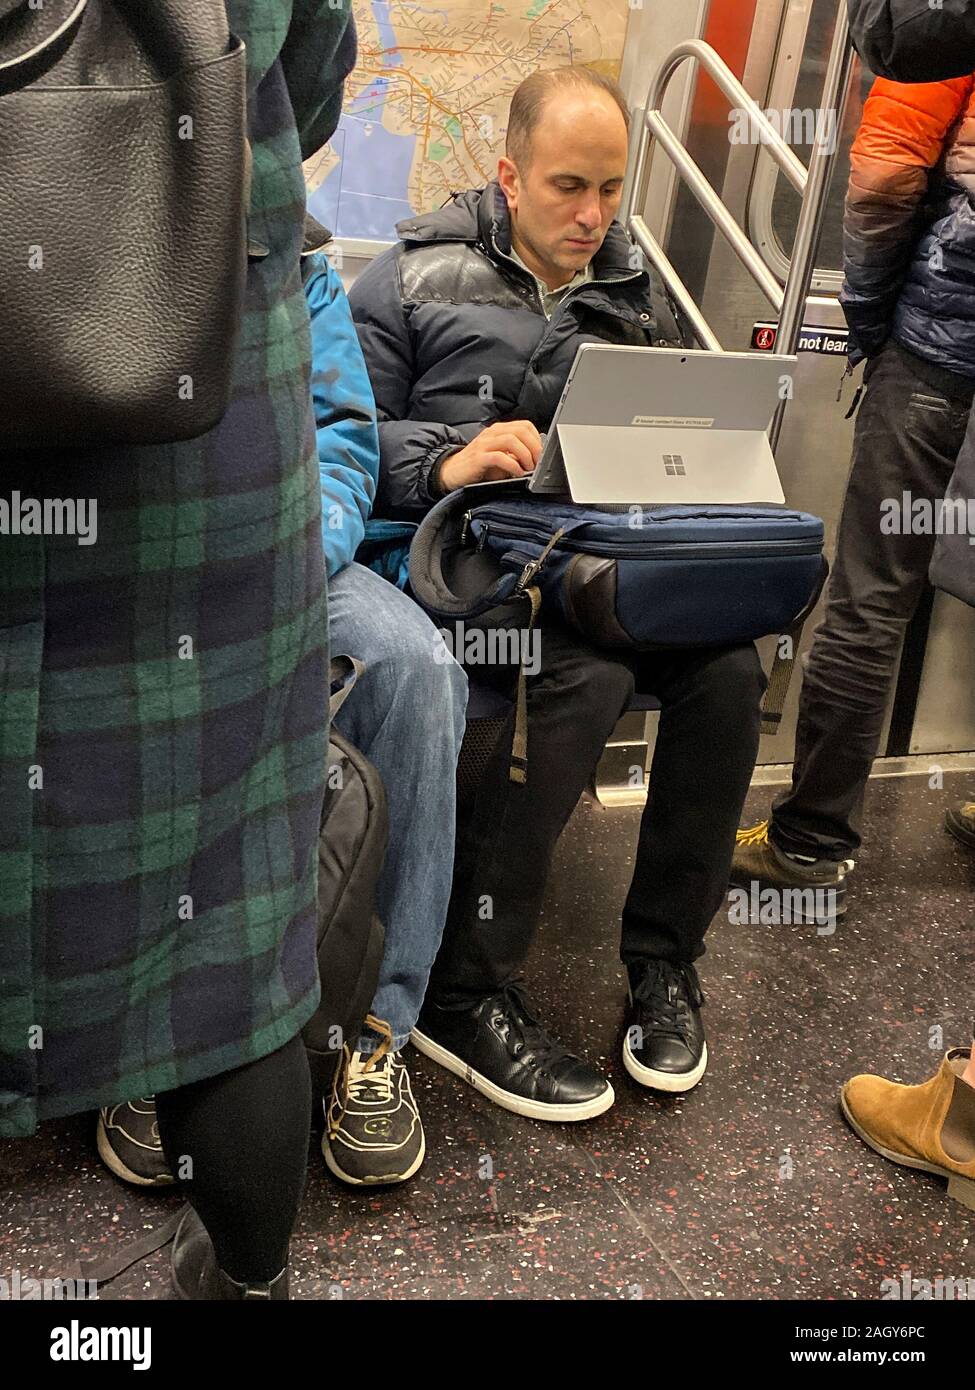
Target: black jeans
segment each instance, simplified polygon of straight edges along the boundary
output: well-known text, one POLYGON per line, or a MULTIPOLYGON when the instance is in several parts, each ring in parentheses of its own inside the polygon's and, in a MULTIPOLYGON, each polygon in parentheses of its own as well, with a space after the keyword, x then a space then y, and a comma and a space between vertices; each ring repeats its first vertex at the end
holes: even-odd
POLYGON ((935 536, 881 532, 882 502, 909 492, 913 499, 943 497, 965 434, 971 402, 944 394, 924 381, 914 369, 912 356, 890 343, 865 368, 866 389, 856 423, 852 467, 841 517, 825 615, 805 660, 791 789, 775 798, 769 837, 782 850, 841 861, 862 842, 858 822, 865 787, 878 747, 904 631, 920 600, 935 540, 935 536))
MULTIPOLYGON (((739 816, 757 755, 764 676, 754 645, 625 656, 598 651, 562 628, 546 626, 541 632, 541 669, 528 683, 528 779, 523 787, 508 780, 511 728, 501 735, 475 798, 459 808, 454 884, 442 946, 431 977, 429 996, 440 1005, 458 1007, 500 989, 517 975, 529 948, 542 901, 555 844, 594 771, 607 740, 635 689, 657 696, 662 707, 650 778, 650 796, 642 817, 634 873, 622 915, 622 959, 627 962, 650 956, 686 963, 704 954, 703 937, 725 894, 739 816)), ((471 674, 479 681, 492 679, 481 669, 471 674)))

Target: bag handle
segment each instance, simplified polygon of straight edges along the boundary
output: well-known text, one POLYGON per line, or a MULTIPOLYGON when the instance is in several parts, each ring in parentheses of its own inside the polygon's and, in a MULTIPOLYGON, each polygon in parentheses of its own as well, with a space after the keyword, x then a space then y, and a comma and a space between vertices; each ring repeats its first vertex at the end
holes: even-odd
POLYGON ((18 57, 0 63, 0 79, 15 73, 21 68, 30 66, 37 62, 71 35, 78 26, 88 6, 89 0, 76 0, 74 7, 65 19, 49 37, 18 57))
POLYGON ((330 687, 329 712, 331 721, 335 719, 353 689, 356 682, 366 669, 365 663, 344 654, 332 658, 330 665, 330 687))

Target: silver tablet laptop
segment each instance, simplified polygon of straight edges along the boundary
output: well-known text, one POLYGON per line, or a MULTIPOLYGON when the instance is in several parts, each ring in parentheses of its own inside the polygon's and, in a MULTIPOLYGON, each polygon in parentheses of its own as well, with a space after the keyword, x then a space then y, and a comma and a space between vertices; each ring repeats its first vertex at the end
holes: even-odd
POLYGON ((529 486, 533 493, 570 495, 575 502, 601 504, 783 503, 784 497, 766 432, 777 407, 790 394, 797 357, 690 350, 583 344, 578 351, 529 486))

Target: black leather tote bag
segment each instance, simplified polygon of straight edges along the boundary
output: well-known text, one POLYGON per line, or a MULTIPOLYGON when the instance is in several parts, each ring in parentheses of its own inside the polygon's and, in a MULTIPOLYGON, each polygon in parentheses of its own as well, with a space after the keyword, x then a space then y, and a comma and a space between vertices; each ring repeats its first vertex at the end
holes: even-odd
POLYGON ((248 163, 245 49, 230 32, 223 0, 0 0, 0 450, 155 444, 196 437, 218 424, 229 402, 247 267, 248 163))

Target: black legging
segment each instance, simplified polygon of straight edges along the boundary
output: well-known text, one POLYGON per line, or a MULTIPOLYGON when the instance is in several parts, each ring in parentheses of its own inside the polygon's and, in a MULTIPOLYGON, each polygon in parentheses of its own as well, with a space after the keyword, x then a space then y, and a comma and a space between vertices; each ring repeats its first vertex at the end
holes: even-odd
POLYGON ((171 1171, 178 1176, 187 1170, 186 1158, 193 1164, 182 1186, 212 1238, 221 1270, 239 1282, 265 1282, 274 1279, 285 1267, 289 1242, 305 1184, 311 1116, 311 1085, 306 1053, 299 1036, 276 1052, 235 1070, 156 1096, 161 1143, 171 1171))

